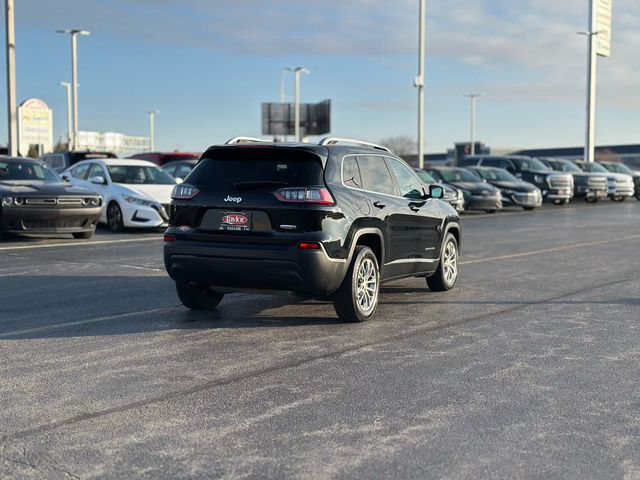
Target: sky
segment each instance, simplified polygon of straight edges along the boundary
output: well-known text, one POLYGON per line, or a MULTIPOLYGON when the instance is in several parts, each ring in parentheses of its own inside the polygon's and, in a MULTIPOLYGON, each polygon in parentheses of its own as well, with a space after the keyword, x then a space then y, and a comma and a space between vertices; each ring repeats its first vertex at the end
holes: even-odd
MULTIPOLYGON (((261 102, 279 102, 281 70, 288 66, 305 66, 312 74, 302 77, 302 101, 314 103, 328 98, 332 100, 332 135, 376 141, 398 135, 417 136, 417 93, 412 81, 417 73, 418 0, 15 0, 17 84, 18 102, 31 97, 42 98, 54 111, 54 138, 66 133, 66 95, 59 82, 71 80, 69 36, 57 34, 56 29, 79 28, 90 30, 92 36, 79 38, 79 130, 113 131, 134 135, 148 135, 148 110, 160 110, 156 120, 156 146, 162 150, 199 151, 236 135, 261 135, 261 102)), ((576 146, 584 142, 586 65, 586 38, 575 33, 587 29, 589 0, 427 0, 426 152, 441 152, 469 138, 469 102, 465 93, 482 93, 478 106, 478 138, 496 148, 576 146)), ((614 0, 613 56, 599 59, 597 144, 640 144, 640 1, 614 0)), ((0 115, 0 143, 6 143, 7 125, 6 114, 0 115)), ((292 96, 293 77, 286 77, 286 95, 292 96)), ((6 92, 6 75, 0 75, 0 91, 6 92)), ((6 94, 1 94, 0 107, 6 113, 6 94)))

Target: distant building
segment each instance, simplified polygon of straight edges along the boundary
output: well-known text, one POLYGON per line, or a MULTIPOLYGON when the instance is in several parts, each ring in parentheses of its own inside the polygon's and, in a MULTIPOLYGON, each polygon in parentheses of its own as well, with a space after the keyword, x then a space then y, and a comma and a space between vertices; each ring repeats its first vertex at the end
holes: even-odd
POLYGON ((79 131, 76 140, 76 150, 101 151, 106 151, 114 153, 119 157, 126 157, 138 153, 150 151, 150 138, 142 136, 129 136, 121 133, 109 132, 79 131))

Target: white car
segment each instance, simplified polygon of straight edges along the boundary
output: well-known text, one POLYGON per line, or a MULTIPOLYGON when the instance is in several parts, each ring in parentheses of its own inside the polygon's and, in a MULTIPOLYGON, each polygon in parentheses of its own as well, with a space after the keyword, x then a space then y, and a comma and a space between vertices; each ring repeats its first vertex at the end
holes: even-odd
POLYGON ((167 224, 169 216, 169 206, 171 199, 171 193, 177 182, 173 177, 153 163, 148 161, 127 159, 96 159, 79 162, 63 172, 62 177, 74 185, 88 187, 100 194, 104 199, 100 222, 107 224, 112 231, 121 231, 127 228, 158 228, 167 224))

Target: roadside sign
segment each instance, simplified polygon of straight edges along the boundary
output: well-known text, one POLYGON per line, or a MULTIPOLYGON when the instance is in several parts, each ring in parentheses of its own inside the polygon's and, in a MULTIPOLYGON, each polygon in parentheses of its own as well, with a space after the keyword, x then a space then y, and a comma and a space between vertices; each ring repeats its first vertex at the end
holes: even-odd
POLYGON ((35 149, 37 156, 53 151, 53 114, 51 110, 44 101, 36 98, 30 98, 21 103, 18 108, 18 150, 21 155, 27 156, 30 150, 35 149))
MULTIPOLYGON (((295 130, 294 119, 294 105, 290 103, 262 103, 262 133, 265 135, 293 135, 295 130)), ((316 104, 301 103, 300 108, 300 124, 302 136, 315 135, 322 135, 330 132, 331 101, 328 99, 316 104)))
POLYGON ((612 4, 613 0, 592 0, 596 2, 597 10, 597 21, 596 52, 598 56, 609 57, 611 53, 611 40, 612 18, 612 4))

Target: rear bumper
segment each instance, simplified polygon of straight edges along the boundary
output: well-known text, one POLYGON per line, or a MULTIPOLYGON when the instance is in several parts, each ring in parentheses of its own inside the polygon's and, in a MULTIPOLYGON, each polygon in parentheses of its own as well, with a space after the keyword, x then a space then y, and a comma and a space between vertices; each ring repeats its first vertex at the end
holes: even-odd
POLYGON ((174 242, 164 242, 164 259, 167 272, 173 280, 191 282, 231 290, 283 290, 321 296, 331 294, 337 290, 345 276, 348 265, 346 260, 330 258, 324 250, 301 250, 295 245, 272 245, 268 246, 251 244, 212 243, 178 240, 174 242))
POLYGON ((95 229, 100 217, 102 207, 82 208, 66 208, 62 209, 46 208, 2 207, 1 226, 3 231, 10 233, 36 233, 40 234, 53 233, 71 233, 91 231, 95 229))

